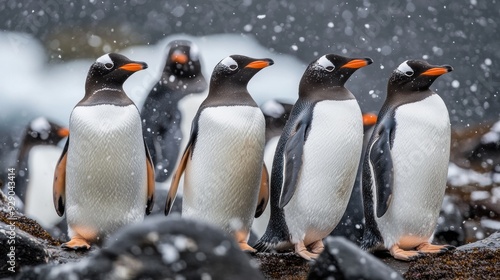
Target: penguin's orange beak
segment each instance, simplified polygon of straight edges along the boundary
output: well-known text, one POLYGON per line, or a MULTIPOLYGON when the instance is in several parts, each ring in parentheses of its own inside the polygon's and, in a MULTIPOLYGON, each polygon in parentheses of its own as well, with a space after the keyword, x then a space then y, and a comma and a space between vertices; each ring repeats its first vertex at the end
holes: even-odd
POLYGON ((171 56, 170 58, 173 62, 181 64, 184 64, 188 62, 188 56, 183 53, 179 52, 174 52, 171 56))
POLYGON ((453 69, 451 66, 447 65, 439 67, 434 67, 427 70, 420 75, 431 76, 439 76, 449 72, 453 71, 453 69))
POLYGON ((134 72, 145 69, 148 67, 146 63, 142 62, 133 62, 124 65, 118 68, 128 71, 133 72, 134 72))
POLYGON ((364 67, 373 63, 373 60, 370 58, 366 58, 362 59, 354 59, 343 65, 341 68, 347 68, 358 69, 364 67))
POLYGON ((245 68, 261 69, 269 66, 274 64, 274 61, 270 59, 265 59, 261 60, 257 60, 252 62, 245 66, 245 68))
POLYGON ((376 124, 378 118, 376 114, 370 113, 365 113, 362 115, 363 121, 363 125, 366 126, 371 126, 376 124))
POLYGON ((67 128, 61 128, 57 130, 58 137, 59 136, 61 137, 65 137, 69 136, 69 129, 67 128))

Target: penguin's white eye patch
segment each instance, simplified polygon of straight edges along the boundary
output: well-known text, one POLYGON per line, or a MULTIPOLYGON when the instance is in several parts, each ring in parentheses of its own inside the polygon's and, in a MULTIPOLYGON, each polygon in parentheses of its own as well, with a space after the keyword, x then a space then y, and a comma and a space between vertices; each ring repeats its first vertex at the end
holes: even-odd
POLYGON ((197 46, 193 44, 191 45, 190 46, 190 56, 191 60, 195 61, 199 60, 199 50, 197 46))
POLYGON ((331 72, 335 69, 335 65, 329 60, 325 57, 327 56, 323 56, 319 58, 317 62, 318 64, 319 65, 326 70, 326 71, 331 72))
POLYGON ((31 122, 30 126, 31 130, 38 132, 46 131, 50 130, 50 125, 47 119, 46 119, 42 117, 39 117, 37 118, 31 122))
POLYGON ((238 69, 238 65, 236 61, 230 57, 227 57, 220 62, 220 63, 224 65, 230 69, 234 71, 234 70, 238 69))
POLYGON ((99 63, 103 64, 106 69, 110 69, 113 68, 114 64, 110 57, 109 58, 109 54, 105 54, 97 59, 96 62, 99 63))
POLYGON ((401 63, 396 70, 397 71, 409 77, 413 76, 414 72, 412 68, 407 64, 407 61, 401 63))

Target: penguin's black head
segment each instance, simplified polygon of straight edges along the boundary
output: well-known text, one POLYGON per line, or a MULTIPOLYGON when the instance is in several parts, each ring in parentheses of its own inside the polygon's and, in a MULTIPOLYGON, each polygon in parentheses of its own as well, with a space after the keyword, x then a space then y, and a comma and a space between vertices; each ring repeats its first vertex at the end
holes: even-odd
POLYGON ((333 86, 343 86, 348 79, 355 71, 372 63, 374 61, 370 58, 351 58, 333 54, 326 54, 309 64, 302 77, 300 84, 303 89, 298 91, 307 90, 318 87, 325 88, 333 86))
POLYGON ((86 80, 87 91, 97 90, 96 89, 108 87, 113 88, 121 88, 124 82, 134 73, 147 68, 147 64, 143 62, 133 61, 122 55, 115 53, 109 53, 98 58, 91 66, 86 80))
POLYGON ((415 60, 407 60, 399 65, 397 69, 393 71, 388 83, 388 93, 399 92, 405 92, 426 91, 438 77, 453 70, 451 66, 447 65, 437 66, 431 65, 425 61, 415 60))
POLYGON ((69 130, 66 128, 52 122, 43 117, 38 117, 30 122, 25 131, 24 143, 31 143, 31 145, 57 145, 58 142, 69 135, 69 130))
POLYGON ((185 40, 176 40, 171 42, 167 46, 167 51, 168 53, 164 70, 165 73, 172 74, 179 77, 191 78, 195 78, 196 76, 201 74, 201 69, 199 49, 195 44, 189 41, 185 40))
POLYGON ((232 55, 225 58, 216 65, 211 77, 211 86, 223 85, 230 87, 235 86, 239 87, 242 86, 246 87, 251 78, 262 69, 274 64, 273 60, 267 58, 261 59, 257 59, 239 55, 232 55))

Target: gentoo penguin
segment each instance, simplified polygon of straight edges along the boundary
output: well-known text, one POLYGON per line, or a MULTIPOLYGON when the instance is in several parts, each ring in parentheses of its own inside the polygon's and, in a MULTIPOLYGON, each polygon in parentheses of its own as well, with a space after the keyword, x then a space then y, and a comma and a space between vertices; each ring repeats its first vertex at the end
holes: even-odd
POLYGON ((23 133, 18 155, 15 180, 15 189, 16 193, 24 203, 24 214, 29 217, 35 220, 46 229, 50 228, 62 220, 53 210, 52 194, 53 174, 56 165, 63 148, 56 146, 61 140, 69 135, 68 129, 48 120, 46 117, 39 117, 30 121, 23 133))
POLYGON ((232 55, 225 58, 216 65, 212 74, 208 97, 201 105, 193 121, 191 136, 179 165, 173 178, 166 204, 165 212, 167 216, 175 197, 181 175, 185 170, 182 216, 210 223, 235 236, 242 250, 254 251, 247 243, 250 229, 254 216, 258 217, 264 210, 267 204, 269 188, 267 170, 263 162, 263 156, 265 141, 265 123, 263 114, 247 90, 247 84, 254 75, 262 69, 274 63, 271 59, 256 59, 239 55, 232 55))
POLYGON ((361 247, 366 250, 388 249, 395 259, 408 260, 422 253, 435 253, 447 250, 449 246, 437 246, 430 243, 435 229, 446 186, 448 164, 450 153, 450 122, 447 108, 442 99, 429 88, 438 76, 452 71, 451 65, 435 66, 419 60, 409 60, 400 64, 390 77, 387 88, 387 97, 380 111, 378 120, 368 145, 364 160, 363 181, 363 195, 365 218, 365 229, 361 247))
POLYGON ((144 136, 151 153, 151 157, 155 166, 156 181, 163 182, 169 178, 180 154, 181 144, 182 139, 188 135, 186 132, 182 133, 182 122, 191 123, 193 114, 191 118, 184 116, 179 107, 179 101, 183 98, 193 93, 203 93, 207 88, 207 83, 201 71, 200 56, 197 46, 189 41, 181 40, 177 40, 168 44, 166 61, 161 78, 154 86, 147 97, 141 110, 141 114, 144 136))
POLYGON ((89 249, 91 243, 99 242, 125 225, 142 221, 145 213, 151 212, 154 190, 154 168, 142 135, 141 121, 138 109, 123 91, 123 84, 127 78, 137 71, 147 68, 145 63, 132 61, 120 54, 111 53, 100 56, 90 68, 86 81, 84 98, 74 108, 69 119, 69 127, 71 134, 67 141, 55 171, 54 184, 54 203, 57 213, 61 216, 66 212, 70 241, 62 245, 63 248, 76 249, 89 249))
POLYGON ((335 236, 344 236, 352 242, 358 244, 362 237, 364 229, 364 221, 362 195, 362 184, 363 156, 366 150, 366 146, 371 136, 372 131, 377 119, 377 115, 373 113, 363 113, 362 119, 363 121, 363 129, 364 133, 363 140, 363 147, 357 171, 356 179, 353 188, 346 210, 342 218, 330 235, 335 236))
POLYGON ((309 64, 303 75, 299 85, 299 97, 292 110, 278 143, 273 163, 271 178, 271 218, 265 233, 255 246, 259 251, 295 249, 296 253, 306 259, 316 258, 323 249, 322 239, 333 230, 343 215, 350 197, 355 178, 362 147, 363 133, 361 111, 353 94, 344 87, 345 82, 358 69, 373 63, 369 58, 356 59, 330 54, 326 54, 309 64))

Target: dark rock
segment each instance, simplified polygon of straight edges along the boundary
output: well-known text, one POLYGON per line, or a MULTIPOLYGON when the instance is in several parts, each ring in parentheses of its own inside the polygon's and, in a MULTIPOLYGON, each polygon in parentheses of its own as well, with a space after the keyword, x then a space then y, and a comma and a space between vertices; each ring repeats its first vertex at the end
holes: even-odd
POLYGON ((0 244, 3 244, 0 247, 0 278, 5 277, 11 277, 18 273, 23 266, 33 266, 41 264, 45 264, 49 261, 50 253, 46 247, 50 245, 58 245, 59 243, 55 240, 35 221, 26 217, 17 211, 16 206, 11 197, 6 197, 4 193, 0 191, 0 244))
POLYGON ((462 251, 467 251, 475 249, 483 249, 500 250, 500 232, 495 232, 486 238, 482 240, 472 243, 461 246, 457 248, 457 250, 462 251))
POLYGON ((434 242, 441 244, 447 244, 455 246, 459 246, 464 244, 465 240, 465 232, 463 226, 464 217, 461 213, 457 204, 451 196, 445 195, 442 205, 438 222, 436 230, 434 234, 434 242))
POLYGON ((362 250, 354 244, 343 237, 327 237, 324 242, 325 246, 324 251, 313 265, 309 274, 308 279, 326 279, 330 277, 334 279, 403 279, 402 276, 372 255, 362 250))
POLYGON ((8 224, 0 222, 0 245, 0 257, 0 278, 13 276, 20 271, 21 267, 26 266, 33 266, 48 263, 50 255, 48 250, 46 248, 46 241, 34 237, 16 227, 14 223, 8 224))
POLYGON ((33 268, 23 273, 19 279, 81 279, 163 279, 167 278, 198 279, 208 278, 213 279, 263 279, 262 274, 256 269, 256 265, 243 253, 232 239, 225 236, 222 232, 211 227, 197 222, 182 219, 175 215, 167 218, 158 216, 147 220, 140 224, 127 226, 106 241, 104 248, 77 263, 72 263, 58 266, 48 265, 33 268))

